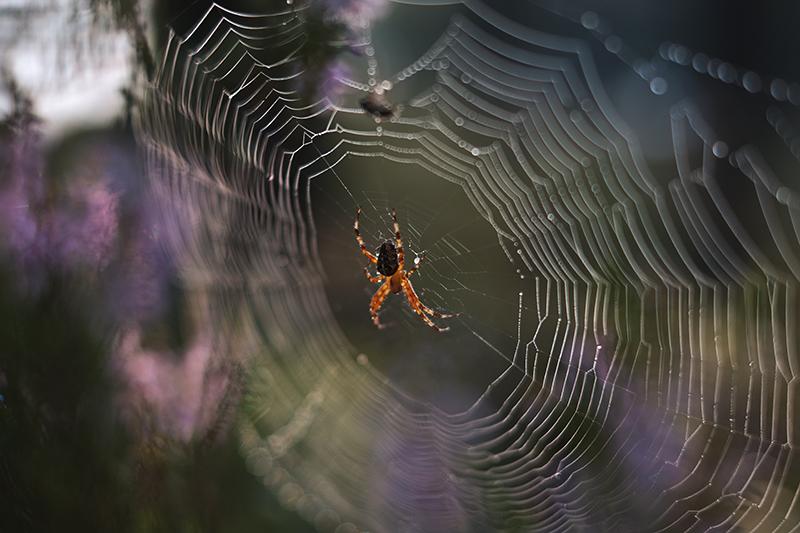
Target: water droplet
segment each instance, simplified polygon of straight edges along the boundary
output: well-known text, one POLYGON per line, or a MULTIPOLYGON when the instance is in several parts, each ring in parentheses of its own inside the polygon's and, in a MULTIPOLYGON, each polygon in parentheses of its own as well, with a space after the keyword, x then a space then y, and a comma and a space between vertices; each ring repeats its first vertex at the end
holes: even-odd
POLYGON ((267 474, 271 469, 273 465, 273 461, 271 457, 267 455, 263 455, 253 464, 252 469, 252 474, 259 477, 267 474))
POLYGON ((607 50, 612 53, 618 53, 622 48, 622 42, 619 37, 613 35, 608 37, 607 37, 604 43, 607 50))
POLYGON ((684 66, 689 64, 690 50, 683 46, 677 45, 673 52, 673 58, 675 62, 679 64, 684 66))
POLYGON ((774 79, 770 85, 770 91, 773 97, 774 98, 779 101, 784 101, 788 98, 787 91, 787 85, 784 80, 780 79, 774 79))
POLYGON ((633 66, 636 71, 643 79, 648 80, 652 79, 655 74, 655 70, 651 64, 651 63, 647 61, 640 58, 635 61, 633 66))
POLYGON ((597 14, 590 11, 582 13, 580 21, 583 26, 587 29, 592 30, 596 28, 599 24, 599 18, 597 14))
POLYGON ((746 72, 743 77, 743 85, 746 90, 751 93, 756 93, 760 91, 762 87, 762 83, 760 77, 752 71, 746 72))
POLYGON ((699 53, 694 56, 692 61, 692 65, 695 70, 700 73, 703 74, 708 72, 708 68, 709 58, 705 54, 699 53))
POLYGON ((796 106, 800 105, 800 86, 796 83, 792 83, 789 87, 788 94, 788 98, 792 104, 796 106))
POLYGON ((722 63, 718 70, 718 75, 721 80, 726 83, 733 83, 736 79, 736 71, 734 67, 729 63, 722 63))
POLYGON ((668 87, 667 81, 660 77, 656 77, 651 80, 650 85, 651 90, 654 94, 661 95, 666 94, 668 87))

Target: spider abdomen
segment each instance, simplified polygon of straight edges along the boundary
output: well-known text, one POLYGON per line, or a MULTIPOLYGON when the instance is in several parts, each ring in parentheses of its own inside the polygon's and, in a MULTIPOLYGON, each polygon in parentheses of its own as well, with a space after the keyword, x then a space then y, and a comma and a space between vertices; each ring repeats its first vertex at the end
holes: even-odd
POLYGON ((398 254, 395 246, 393 242, 387 239, 380 247, 377 254, 377 260, 376 267, 379 274, 386 276, 391 276, 396 273, 399 267, 398 254))

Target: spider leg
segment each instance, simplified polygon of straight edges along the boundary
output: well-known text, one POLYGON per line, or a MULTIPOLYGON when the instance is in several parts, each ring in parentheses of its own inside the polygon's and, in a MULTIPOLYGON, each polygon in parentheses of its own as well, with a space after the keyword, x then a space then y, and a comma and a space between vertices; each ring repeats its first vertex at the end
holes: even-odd
MULTIPOLYGON (((435 311, 421 302, 420 303, 419 296, 414 292, 414 288, 411 286, 411 282, 406 279, 406 293, 410 290, 419 304, 420 309, 421 309, 430 315, 440 318, 451 318, 459 315, 462 313, 457 313, 453 315, 444 315, 435 311)), ((424 254, 419 261, 420 262, 415 265, 407 275, 406 273, 406 278, 411 275, 411 273, 415 271, 425 257, 424 254)))
POLYGON ((448 318, 460 316, 461 313, 449 314, 441 314, 434 311, 429 308, 420 302, 420 306, 422 310, 431 315, 440 318, 448 318))
POLYGON ((379 322, 377 313, 381 305, 388 294, 391 287, 391 284, 387 281, 380 287, 373 297, 370 305, 370 309, 374 324, 379 328, 385 327, 385 325, 381 325, 379 322))
POLYGON ((410 271, 408 271, 407 276, 409 276, 418 269, 418 268, 422 262, 423 259, 424 261, 425 256, 423 255, 420 259, 410 271))
POLYGON ((408 301, 417 313, 428 325, 437 331, 446 331, 451 328, 440 328, 433 323, 425 314, 426 313, 441 318, 449 318, 459 315, 442 315, 430 309, 420 302, 416 292, 414 292, 414 287, 411 286, 411 282, 406 279, 402 281, 408 296, 408 301))
POLYGON ((440 328, 437 326, 425 315, 420 307, 422 305, 410 284, 406 279, 403 283, 407 296, 412 307, 416 312, 427 324, 438 332, 441 332, 449 330, 449 328, 440 328))
POLYGON ((384 275, 378 275, 377 277, 373 278, 370 274, 368 270, 368 267, 365 267, 364 270, 366 275, 370 281, 374 283, 379 281, 386 278, 384 275))
POLYGON ((377 263, 377 258, 366 250, 365 244, 360 236, 359 229, 359 217, 362 210, 360 206, 358 212, 354 225, 354 229, 356 237, 360 245, 361 250, 373 263, 377 263))
POLYGON ((397 244, 398 254, 398 269, 401 270, 403 269, 404 261, 404 256, 399 227, 396 217, 395 209, 392 207, 392 218, 393 216, 395 235, 397 244))

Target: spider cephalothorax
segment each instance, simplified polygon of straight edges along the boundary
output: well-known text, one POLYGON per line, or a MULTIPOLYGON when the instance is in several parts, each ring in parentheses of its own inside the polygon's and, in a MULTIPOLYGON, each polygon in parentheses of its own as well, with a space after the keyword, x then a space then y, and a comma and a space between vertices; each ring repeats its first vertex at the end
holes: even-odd
POLYGON ((404 290, 412 307, 427 324, 438 331, 445 331, 450 328, 439 329, 424 313, 441 318, 457 316, 440 314, 422 304, 416 294, 408 278, 420 265, 425 256, 408 272, 403 270, 404 260, 402 244, 399 228, 394 208, 392 211, 392 216, 394 221, 395 241, 387 240, 383 242, 377 252, 377 257, 367 251, 358 229, 359 225, 359 217, 362 210, 360 206, 354 225, 355 233, 363 253, 375 264, 379 275, 374 278, 369 274, 368 267, 364 267, 368 279, 372 282, 387 280, 378 290, 372 299, 370 306, 373 322, 380 328, 385 326, 379 323, 377 313, 383 301, 389 292, 397 294, 404 290))

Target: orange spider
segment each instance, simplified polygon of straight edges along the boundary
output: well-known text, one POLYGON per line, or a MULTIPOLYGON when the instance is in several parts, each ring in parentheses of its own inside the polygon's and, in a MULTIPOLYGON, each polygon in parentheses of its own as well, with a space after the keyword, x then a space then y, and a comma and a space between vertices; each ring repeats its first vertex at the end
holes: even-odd
POLYGON ((417 270, 424 257, 408 272, 403 270, 404 258, 399 227, 394 208, 392 211, 397 247, 392 240, 386 240, 377 251, 377 258, 368 251, 359 233, 359 217, 362 210, 360 206, 354 225, 355 234, 360 245, 362 252, 375 264, 379 275, 374 278, 369 274, 368 267, 364 269, 369 280, 374 283, 385 279, 387 280, 377 291, 371 301, 370 308, 374 324, 381 329, 386 326, 379 323, 377 312, 389 292, 397 294, 404 290, 412 307, 427 324, 438 331, 446 331, 450 328, 439 329, 424 313, 441 318, 458 316, 458 314, 440 314, 432 310, 421 303, 409 280, 410 275, 417 270))

